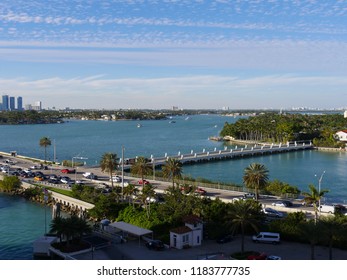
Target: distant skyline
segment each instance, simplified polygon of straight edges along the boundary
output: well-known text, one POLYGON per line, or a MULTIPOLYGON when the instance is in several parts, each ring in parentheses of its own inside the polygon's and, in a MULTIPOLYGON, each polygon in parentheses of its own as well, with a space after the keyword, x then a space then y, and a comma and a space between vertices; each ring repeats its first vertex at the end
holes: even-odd
POLYGON ((219 109, 225 107, 232 109, 261 109, 303 107, 330 109, 347 107, 347 1, 285 0, 236 0, 232 1, 220 0, 211 1, 143 0, 114 1, 72 0, 53 1, 49 0, 2 0, 0 4, 0 95, 21 96, 30 104, 40 99, 45 107, 99 109, 166 109, 174 106, 184 109, 219 109))

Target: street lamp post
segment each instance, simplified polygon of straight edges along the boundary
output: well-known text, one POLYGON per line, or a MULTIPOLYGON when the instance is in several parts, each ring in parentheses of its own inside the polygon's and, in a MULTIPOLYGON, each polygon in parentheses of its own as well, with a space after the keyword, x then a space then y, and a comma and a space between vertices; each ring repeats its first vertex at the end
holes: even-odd
POLYGON ((320 177, 318 181, 318 190, 319 194, 318 192, 319 198, 319 216, 321 213, 321 199, 320 195, 321 189, 321 182, 325 173, 325 172, 324 170, 320 177))
MULTIPOLYGON (((76 156, 74 157, 72 157, 72 170, 74 167, 74 159, 87 160, 88 158, 76 156)), ((76 167, 75 174, 75 183, 77 179, 77 169, 76 167)))

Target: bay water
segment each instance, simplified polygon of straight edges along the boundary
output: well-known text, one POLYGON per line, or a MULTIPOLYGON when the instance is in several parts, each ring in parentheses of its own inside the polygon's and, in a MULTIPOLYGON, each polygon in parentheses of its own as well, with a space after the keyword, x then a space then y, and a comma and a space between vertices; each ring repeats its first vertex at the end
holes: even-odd
MULTIPOLYGON (((81 161, 89 166, 98 165, 103 153, 108 152, 116 153, 120 157, 124 148, 124 158, 132 158, 136 156, 155 156, 174 155, 186 153, 224 149, 226 143, 211 141, 209 137, 218 135, 225 122, 235 122, 238 118, 216 115, 195 115, 191 116, 173 116, 171 120, 141 121, 95 121, 69 120, 63 124, 22 125, 0 126, 0 150, 5 152, 16 151, 20 155, 44 159, 44 148, 39 146, 39 140, 43 137, 49 137, 52 141, 52 145, 47 148, 47 159, 59 161, 70 160, 81 161)), ((190 165, 183 165, 183 174, 187 176, 204 178, 214 181, 235 183, 241 185, 244 169, 253 162, 264 164, 269 171, 270 180, 277 179, 295 186, 307 192, 309 183, 318 187, 318 182, 324 172, 321 182, 321 189, 330 189, 325 199, 328 202, 347 203, 347 152, 326 152, 314 150, 302 151, 243 158, 190 165)), ((31 259, 32 242, 43 234, 42 228, 44 215, 42 206, 20 199, 1 194, 0 199, 0 259, 31 259), (21 218, 21 230, 15 229, 23 237, 15 237, 14 232, 11 228, 15 221, 14 216, 3 214, 7 211, 16 211, 21 218), (1 248, 17 248, 18 242, 23 245, 23 251, 1 248)))

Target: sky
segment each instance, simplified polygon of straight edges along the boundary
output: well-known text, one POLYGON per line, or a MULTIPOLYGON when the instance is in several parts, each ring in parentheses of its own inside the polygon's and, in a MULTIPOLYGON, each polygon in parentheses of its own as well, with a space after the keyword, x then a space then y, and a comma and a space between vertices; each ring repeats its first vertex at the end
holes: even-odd
POLYGON ((329 109, 336 108, 347 108, 347 1, 317 0, 215 0, 211 1, 145 0, 0 0, 0 95, 23 96, 23 104, 32 104, 36 101, 42 101, 43 108, 120 109, 168 109, 174 106, 183 109, 219 109, 225 107, 232 109, 271 109, 301 107, 329 109))

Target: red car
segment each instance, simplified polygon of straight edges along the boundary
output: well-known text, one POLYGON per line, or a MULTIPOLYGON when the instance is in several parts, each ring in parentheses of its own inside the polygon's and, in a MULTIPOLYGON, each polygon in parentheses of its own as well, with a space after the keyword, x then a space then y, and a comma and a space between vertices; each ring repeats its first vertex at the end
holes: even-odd
POLYGON ((62 168, 61 173, 70 174, 72 174, 76 172, 76 170, 74 169, 63 169, 62 168))
POLYGON ((138 184, 142 184, 140 185, 144 184, 145 185, 150 184, 150 182, 146 180, 142 180, 144 181, 140 180, 139 179, 138 184))
POLYGON ((202 195, 206 195, 207 192, 205 192, 207 191, 200 187, 197 187, 195 191, 195 193, 202 195))

